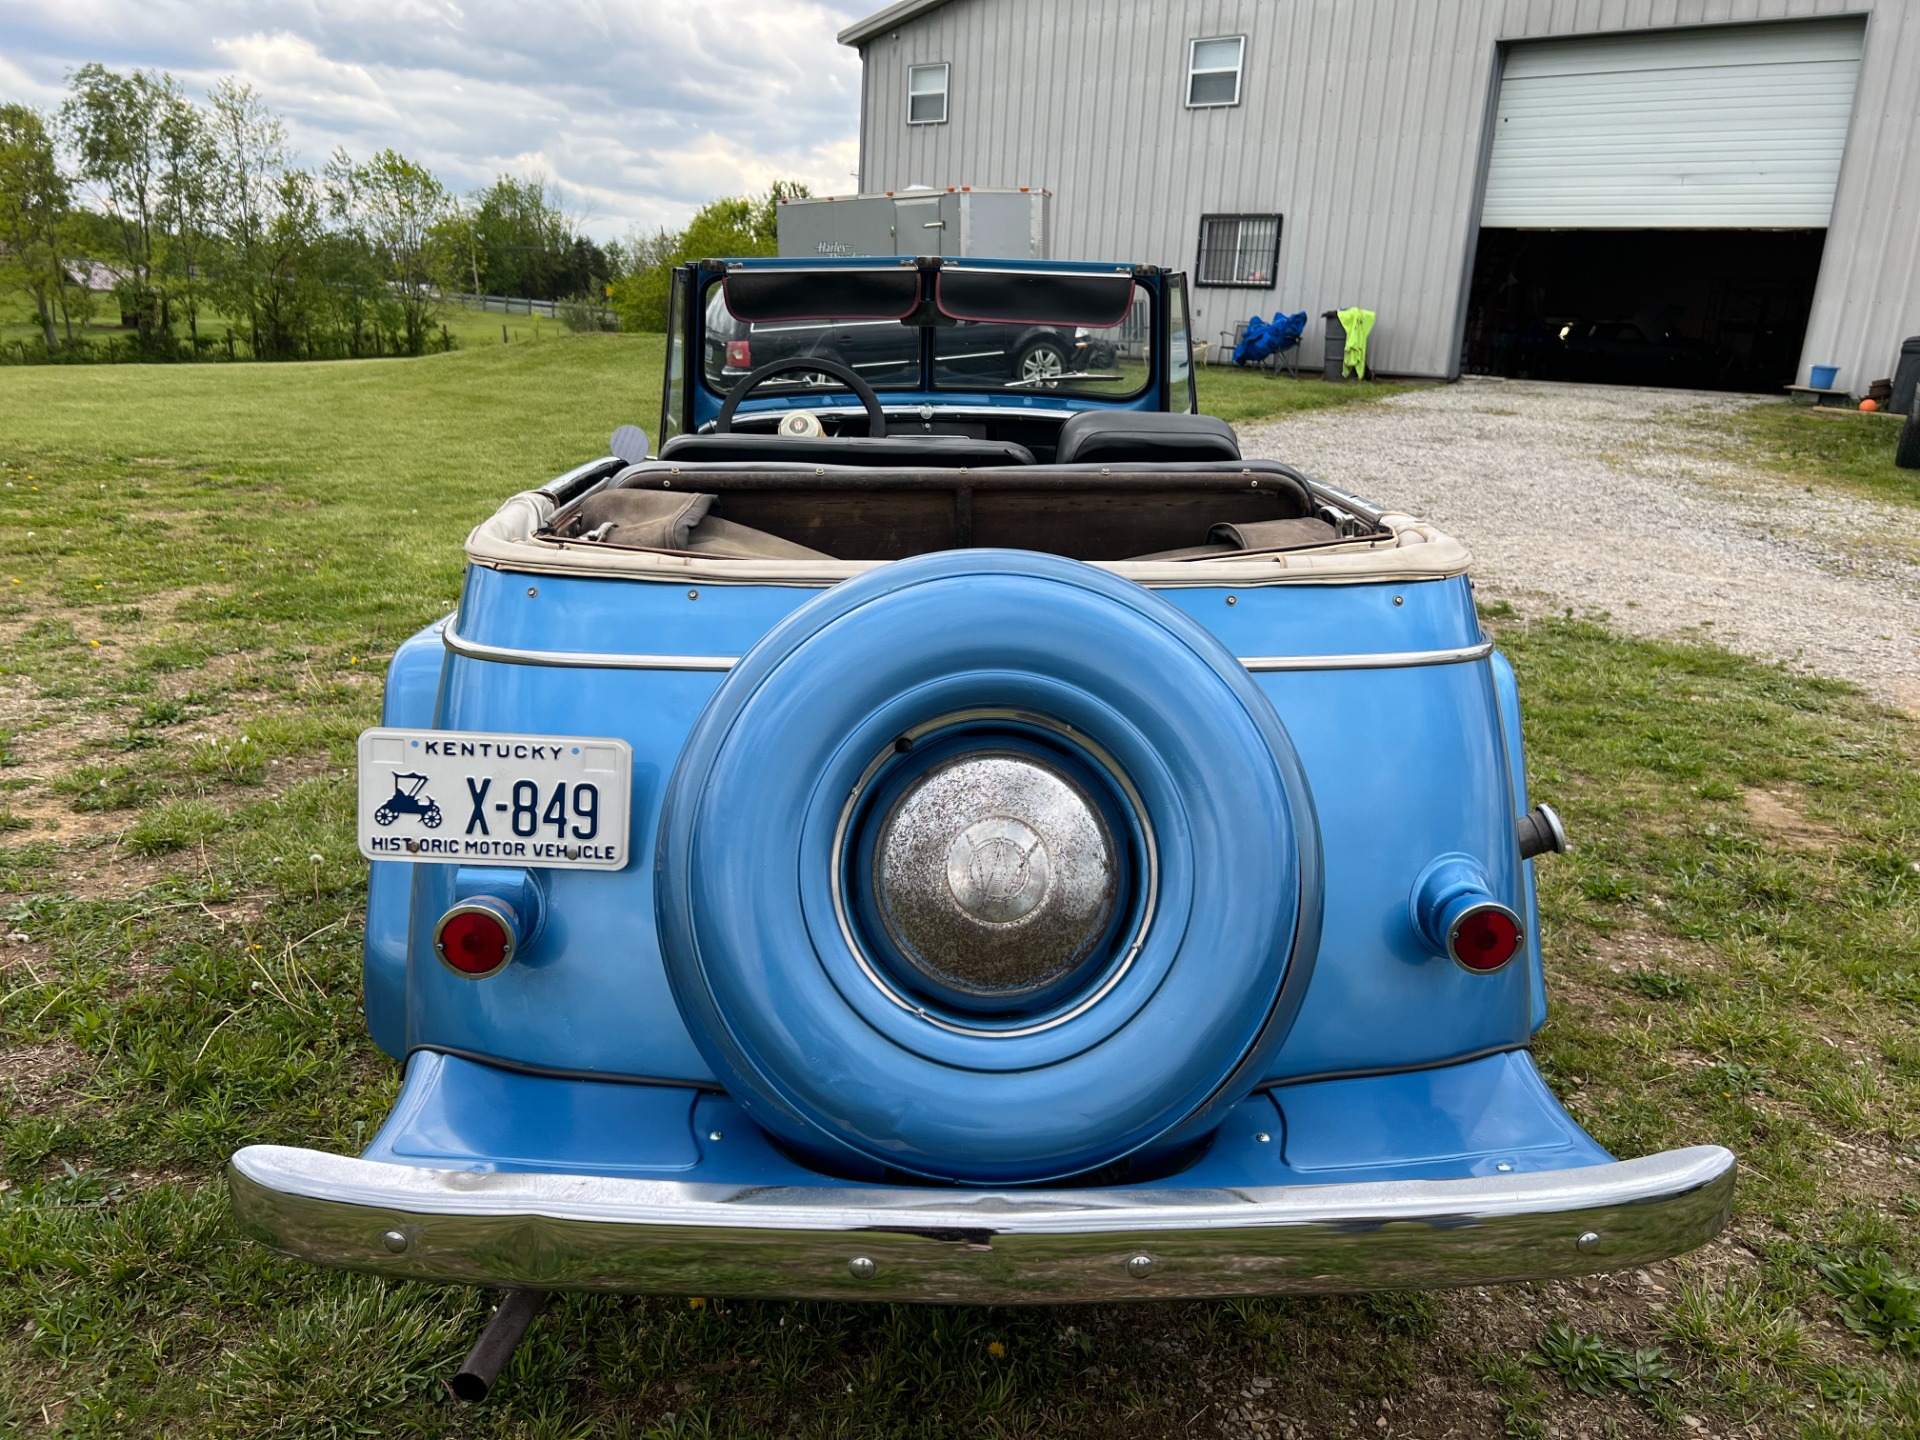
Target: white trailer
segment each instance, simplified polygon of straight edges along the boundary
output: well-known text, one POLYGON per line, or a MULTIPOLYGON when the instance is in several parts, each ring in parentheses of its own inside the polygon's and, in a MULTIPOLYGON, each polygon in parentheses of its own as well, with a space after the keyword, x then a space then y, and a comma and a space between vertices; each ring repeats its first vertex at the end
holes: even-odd
POLYGON ((1050 257, 1050 192, 1036 188, 977 188, 965 186, 783 201, 778 213, 779 255, 790 257, 877 255, 936 255, 1042 259, 1050 257))

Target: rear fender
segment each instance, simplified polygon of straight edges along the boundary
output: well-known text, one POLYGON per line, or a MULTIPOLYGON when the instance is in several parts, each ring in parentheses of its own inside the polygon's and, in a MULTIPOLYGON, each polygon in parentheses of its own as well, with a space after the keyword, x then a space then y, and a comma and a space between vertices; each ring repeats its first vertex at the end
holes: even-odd
MULTIPOLYGON (((1517 677, 1509 660, 1497 651, 1491 656, 1502 730, 1511 780, 1516 820, 1528 812, 1529 804, 1517 677)), ((1528 950, 1527 964, 1530 988, 1530 1031, 1537 1031, 1547 1019, 1547 1001, 1534 861, 1528 860, 1520 865, 1528 950)))
MULTIPOLYGON (((364 965, 364 1012, 370 1035, 382 1050, 399 1059, 406 1053, 405 1000, 409 921, 416 864, 394 861, 374 861, 370 867, 364 965)), ((388 668, 382 711, 383 726, 426 727, 435 724, 445 653, 441 632, 445 621, 437 621, 406 640, 396 651, 388 668)))

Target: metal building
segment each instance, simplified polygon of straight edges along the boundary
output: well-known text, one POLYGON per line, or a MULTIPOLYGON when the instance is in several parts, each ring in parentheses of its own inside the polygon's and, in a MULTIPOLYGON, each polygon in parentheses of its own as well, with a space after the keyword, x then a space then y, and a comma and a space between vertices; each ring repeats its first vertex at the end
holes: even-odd
POLYGON ((1381 372, 1453 378, 1464 369, 1523 375, 1589 366, 1592 378, 1769 389, 1830 363, 1855 393, 1892 370, 1902 336, 1920 333, 1920 0, 901 0, 840 33, 863 57, 860 189, 879 192, 919 185, 1043 186, 1054 192, 1054 254, 1178 264, 1193 276, 1197 337, 1209 338, 1252 313, 1308 311, 1307 349, 1319 343, 1321 311, 1357 304, 1378 312, 1371 359, 1381 372))

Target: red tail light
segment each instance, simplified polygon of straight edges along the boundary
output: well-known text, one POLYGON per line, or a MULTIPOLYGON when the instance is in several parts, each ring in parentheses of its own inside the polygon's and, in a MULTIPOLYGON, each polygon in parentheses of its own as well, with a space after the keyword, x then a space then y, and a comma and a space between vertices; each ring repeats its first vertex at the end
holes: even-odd
POLYGON ((1475 974, 1492 974, 1505 968, 1521 951, 1526 938, 1523 924, 1513 910, 1493 897, 1486 871, 1468 855, 1453 853, 1440 856, 1428 865, 1416 881, 1410 901, 1410 916, 1415 934, 1430 953, 1447 956, 1464 969, 1475 974))
POLYGON ((1448 947, 1451 957, 1464 968, 1477 973, 1487 973, 1503 968, 1518 952, 1523 936, 1522 927, 1512 911, 1496 902, 1489 902, 1470 908, 1453 923, 1448 938, 1448 947))
POLYGON ((436 928, 434 942, 436 954, 451 969, 469 978, 484 978, 500 971, 513 959, 518 944, 517 923, 509 906, 484 895, 457 904, 443 915, 436 928))
POLYGON ((747 369, 752 368, 751 345, 749 340, 734 340, 726 343, 726 364, 728 368, 747 369))

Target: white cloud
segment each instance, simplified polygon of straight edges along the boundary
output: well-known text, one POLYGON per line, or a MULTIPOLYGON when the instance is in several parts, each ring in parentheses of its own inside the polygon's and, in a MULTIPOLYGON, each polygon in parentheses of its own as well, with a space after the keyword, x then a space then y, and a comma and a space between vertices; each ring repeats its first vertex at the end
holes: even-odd
POLYGON ((360 156, 388 145, 429 166, 457 190, 478 187, 502 172, 547 175, 588 214, 590 231, 608 237, 635 225, 679 224, 705 199, 793 177, 826 194, 851 190, 857 161, 859 57, 833 41, 835 31, 873 6, 854 0, 399 0, 0 0, 0 97, 46 106, 57 101, 64 73, 86 62, 170 70, 192 92, 229 73, 252 84, 285 120, 306 164, 319 165, 336 146, 360 156))

